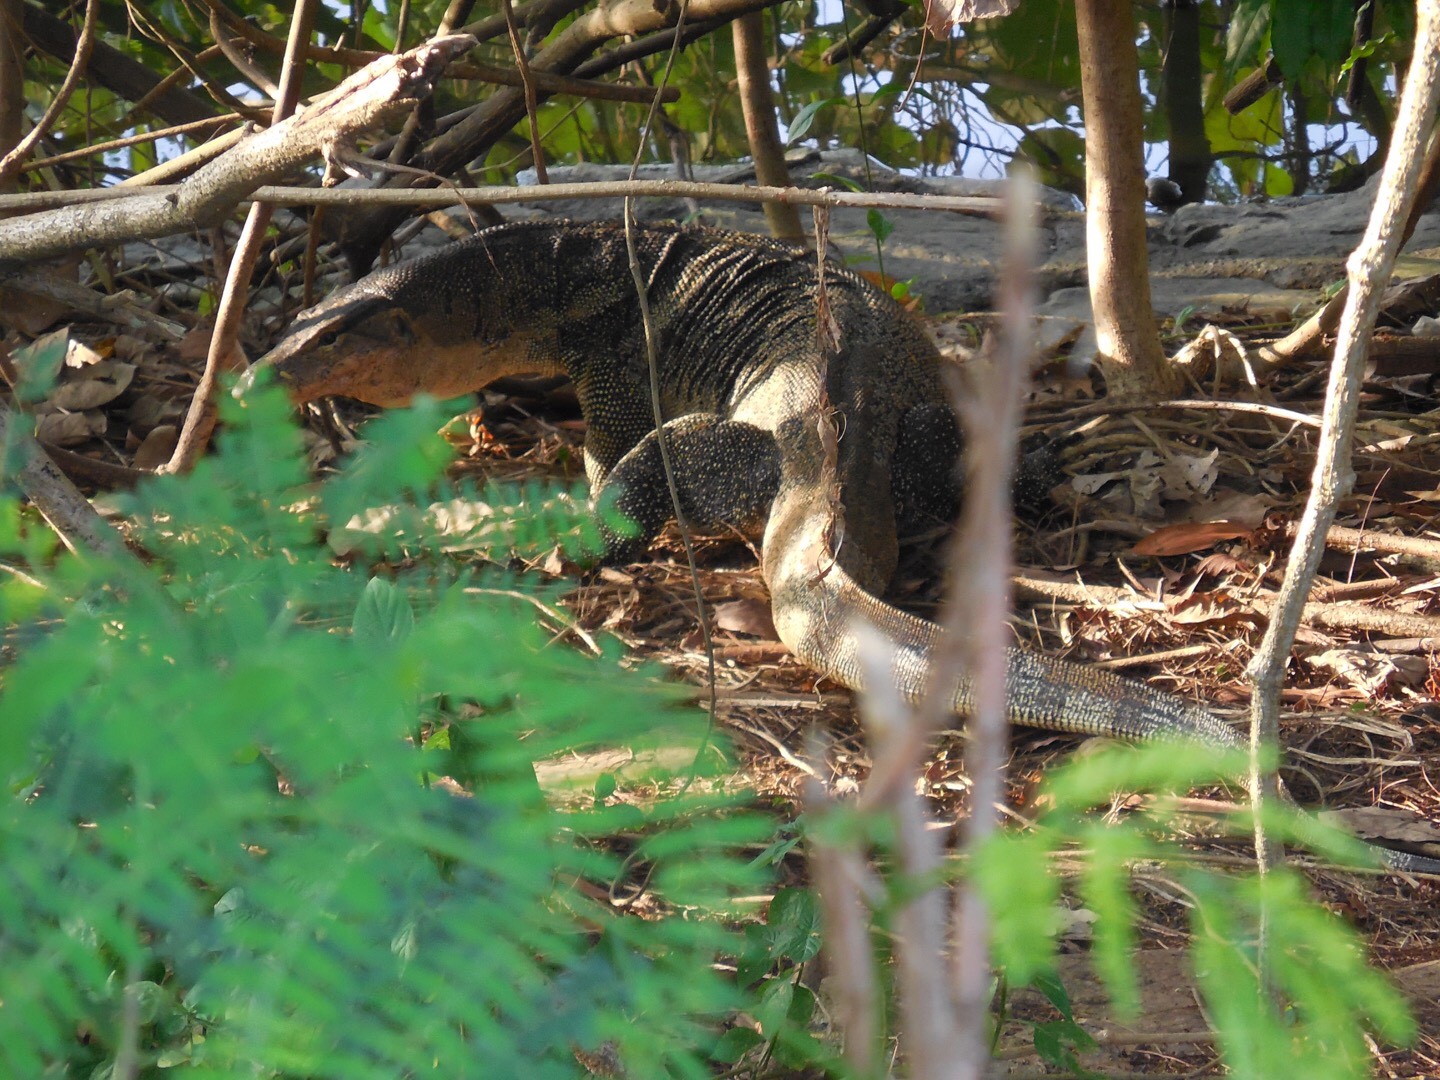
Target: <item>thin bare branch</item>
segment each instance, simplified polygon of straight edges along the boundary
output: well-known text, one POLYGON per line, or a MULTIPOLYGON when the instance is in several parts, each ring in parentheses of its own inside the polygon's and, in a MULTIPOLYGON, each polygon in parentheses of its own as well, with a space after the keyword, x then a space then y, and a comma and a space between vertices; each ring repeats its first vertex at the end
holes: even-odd
POLYGON ((1252 796, 1256 803, 1256 847, 1262 870, 1279 859, 1259 825, 1263 801, 1278 799, 1278 783, 1274 772, 1260 766, 1263 755, 1278 742, 1279 697, 1289 653, 1338 502, 1354 485, 1351 449, 1367 343, 1409 221, 1422 171, 1422 150, 1435 122, 1440 89, 1440 4, 1431 0, 1418 5, 1415 43, 1392 140, 1366 233, 1347 263, 1348 295, 1340 322, 1309 499, 1296 534, 1286 572, 1265 637, 1248 670, 1255 687, 1251 708, 1252 796))
MULTIPOLYGON (((238 341, 240 322, 246 303, 255 264, 274 210, 272 205, 258 202, 251 204, 244 227, 232 256, 217 312, 204 370, 190 404, 185 421, 171 459, 161 471, 171 473, 188 471, 204 452, 217 420, 215 394, 221 373, 242 371, 248 361, 238 341)), ((288 118, 298 103, 304 70, 303 51, 312 31, 319 0, 297 0, 272 116, 272 130, 288 118)), ((212 13, 212 24, 220 31, 212 13)))
POLYGON ((22 167, 21 172, 35 171, 72 161, 96 156, 137 145, 175 138, 201 131, 209 132, 214 130, 218 122, 233 121, 240 119, 235 113, 202 121, 198 121, 147 131, 78 148, 48 157, 32 160, 22 167))
MULTIPOLYGON (((881 995, 869 929, 867 895, 882 892, 867 867, 863 855, 853 844, 830 843, 823 827, 810 831, 808 838, 808 859, 820 905, 826 956, 833 990, 835 1021, 843 1037, 845 1057, 856 1077, 880 1076, 880 1039, 881 995)), ((806 814, 816 823, 837 809, 821 782, 813 777, 804 784, 806 814)), ((822 755, 812 751, 810 756, 818 762, 822 755)))
MULTIPOLYGON (((996 217, 1001 205, 999 198, 983 196, 951 196, 897 192, 870 193, 796 187, 782 188, 753 185, 670 180, 637 180, 588 183, 553 183, 544 187, 484 186, 413 190, 260 186, 237 201, 262 201, 285 205, 376 205, 432 209, 475 202, 524 203, 566 199, 661 198, 689 198, 748 203, 783 202, 799 206, 815 206, 946 211, 981 217, 996 217)), ((135 190, 107 188, 0 195, 0 212, 18 209, 37 210, 102 203, 135 196, 135 190)), ((0 256, 6 255, 7 227, 0 223, 0 256)), ((1068 211, 1043 210, 1050 217, 1080 216, 1068 211)), ((159 191, 178 197, 179 188, 163 188, 159 191)), ((144 233, 118 239, 135 239, 144 233)))
MULTIPOLYGON (((1034 275, 1039 241, 1035 210, 1039 194, 1033 176, 1024 170, 1013 175, 1006 199, 1006 250, 1000 286, 1004 341, 989 343, 990 362, 980 369, 956 404, 966 429, 966 507, 953 543, 949 565, 956 578, 954 594, 941 614, 947 637, 963 641, 975 704, 967 725, 966 773, 971 782, 971 814, 962 826, 964 851, 972 854, 996 831, 1002 801, 1009 732, 1006 707, 1007 623, 1011 606, 1010 576, 1013 564, 1011 485, 1032 350, 1035 297, 1034 275)), ((978 1080, 987 1062, 990 985, 989 912, 973 881, 965 879, 957 892, 954 915, 954 969, 957 1018, 957 1076, 978 1080)), ((936 674, 926 696, 927 719, 938 728, 944 722, 956 673, 936 674)))
POLYGON ((538 183, 543 185, 549 183, 539 128, 538 115, 539 102, 534 78, 516 20, 512 0, 502 0, 508 35, 522 82, 532 153, 532 162, 538 183))

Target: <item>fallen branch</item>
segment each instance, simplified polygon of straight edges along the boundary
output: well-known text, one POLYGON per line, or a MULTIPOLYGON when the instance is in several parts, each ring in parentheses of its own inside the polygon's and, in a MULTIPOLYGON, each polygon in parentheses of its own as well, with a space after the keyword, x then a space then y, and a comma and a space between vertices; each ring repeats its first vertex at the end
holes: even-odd
MULTIPOLYGON (((1301 607, 1300 621, 1305 625, 1324 629, 1379 633, 1414 638, 1440 638, 1440 617, 1377 609, 1370 605, 1348 601, 1336 603, 1310 601, 1301 607)), ((1019 598, 1109 609, 1127 607, 1138 612, 1164 613, 1164 602, 1141 596, 1128 588, 1055 581, 1021 574, 1014 578, 1015 593, 1019 598)), ((1241 617, 1249 613, 1268 619, 1273 612, 1278 598, 1274 593, 1251 595, 1243 602, 1234 599, 1230 614, 1241 617)))
POLYGON ((98 555, 120 562, 132 562, 143 577, 143 569, 119 533, 97 513, 88 500, 38 446, 26 427, 31 420, 0 405, 0 478, 12 472, 18 487, 72 553, 98 555))
POLYGON ((402 116, 422 97, 429 93, 450 59, 470 47, 472 39, 459 35, 433 41, 406 53, 384 58, 343 81, 331 94, 290 119, 246 139, 175 188, 137 193, 96 204, 87 203, 0 222, 0 258, 23 260, 43 259, 85 248, 206 228, 220 222, 257 188, 302 168, 322 152, 328 154, 359 134, 402 116))
MULTIPOLYGON (((553 183, 545 186, 490 186, 423 189, 325 188, 265 185, 257 188, 238 199, 240 206, 256 200, 284 205, 358 206, 363 205, 431 209, 475 203, 526 203, 565 199, 599 199, 633 197, 705 199, 749 203, 773 201, 805 206, 947 211, 983 217, 995 216, 1000 206, 999 198, 984 196, 951 196, 900 192, 872 193, 796 187, 779 188, 753 185, 673 180, 553 183)), ((130 189, 105 188, 70 191, 47 191, 0 196, 0 211, 86 205, 135 197, 130 189)), ((1047 217, 1068 216, 1071 212, 1040 209, 1047 217)), ((4 254, 5 231, 0 227, 0 257, 4 254)), ((165 192, 178 192, 180 188, 164 188, 165 192)), ((1102 406, 1094 406, 1097 412, 1108 411, 1102 406)))
MULTIPOLYGON (((1371 551, 1389 555, 1398 555, 1433 564, 1440 564, 1440 542, 1425 538, 1332 525, 1326 532, 1324 544, 1327 548, 1347 552, 1371 551)), ((1285 538, 1292 541, 1298 534, 1298 523, 1293 522, 1286 526, 1285 538)))
MULTIPOLYGON (((1349 296, 1350 287, 1348 281, 1328 303, 1287 336, 1258 350, 1259 368, 1271 368, 1294 362, 1319 352, 1326 337, 1336 331, 1349 296)), ((1420 172, 1416 195, 1410 205, 1398 243, 1401 248, 1409 240, 1420 218, 1440 190, 1440 130, 1432 135, 1420 172)))

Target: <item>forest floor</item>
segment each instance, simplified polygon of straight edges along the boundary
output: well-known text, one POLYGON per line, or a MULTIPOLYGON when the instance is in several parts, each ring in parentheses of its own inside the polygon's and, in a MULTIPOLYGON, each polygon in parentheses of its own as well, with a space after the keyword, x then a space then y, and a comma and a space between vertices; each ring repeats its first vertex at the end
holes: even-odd
MULTIPOLYGON (((1018 525, 1016 643, 1139 678, 1242 722, 1250 694, 1244 668, 1259 643, 1310 479, 1317 428, 1290 415, 1319 416, 1324 386, 1319 367, 1278 373, 1258 387, 1193 388, 1194 406, 1114 413, 1091 399, 1089 380, 1068 378, 1058 363, 1037 373, 1025 435, 1061 443, 1064 475, 1049 510, 1018 525), (1254 403, 1255 412, 1208 408, 1205 401, 1254 403)), ((1302 627, 1283 698, 1287 784, 1301 802, 1358 834, 1440 855, 1440 560, 1435 518, 1440 500, 1440 418, 1431 377, 1421 374, 1367 380, 1358 439, 1355 494, 1342 507, 1302 627)), ((720 725, 739 753, 736 780, 785 817, 798 813, 806 778, 817 775, 831 791, 858 791, 871 765, 851 693, 815 676, 776 641, 754 550, 740 538, 697 537, 696 567, 712 622, 720 725), (827 739, 823 761, 813 760, 806 739, 818 729, 827 739)), ((1101 1043, 1081 1061, 1103 1075, 1207 1075, 1221 1071, 1184 946, 1189 937, 1185 891, 1164 867, 1153 865, 1134 877, 1143 918, 1137 965, 1144 1007, 1137 1024, 1117 1023, 1086 957, 1088 931, 1083 909, 1066 935, 1061 973, 1080 1021, 1101 1043)), ((1305 871, 1325 905, 1350 921, 1411 1001, 1424 1036, 1415 1048, 1376 1050, 1378 1076, 1440 1076, 1440 883, 1308 866, 1305 871)), ((566 601, 584 628, 616 634, 633 650, 703 687, 708 667, 682 542, 672 528, 642 564, 590 574, 566 601)), ((577 459, 583 427, 565 389, 488 423, 467 451, 478 473, 528 476, 577 459)), ((920 784, 933 819, 949 838, 969 810, 962 730, 937 733, 920 784)), ((1243 798, 1243 791, 1208 791, 1174 833, 1183 858, 1242 869, 1254 862, 1244 841, 1217 836, 1209 816, 1243 798)), ((1046 771, 1080 746, 1075 737, 1021 729, 1013 732, 1008 805, 1022 821, 1046 771)), ((907 547, 889 597, 916 613, 933 615, 941 597, 939 533, 907 547)), ((1045 1076, 1024 1022, 1057 1016, 1037 992, 1014 994, 1001 1051, 1016 1076, 1045 1076)), ((1227 327, 1243 338, 1256 332, 1238 312, 1227 327)), ((800 884, 806 872, 798 858, 786 870, 800 884)))
MULTIPOLYGON (((1252 387, 1242 379, 1198 377, 1183 406, 1117 412, 1095 399, 1090 379, 1068 376, 1058 361, 1037 372, 1025 436, 1054 441, 1063 468, 1047 511, 1020 522, 1015 642, 1086 664, 1106 666, 1240 719, 1250 697, 1244 669, 1260 639, 1310 476, 1324 384, 1323 364, 1275 373, 1252 387)), ((1440 853, 1440 742, 1440 532, 1440 410, 1436 406, 1439 347, 1367 379, 1355 459, 1355 491, 1341 509, 1296 647, 1283 700, 1287 784, 1303 805, 1333 809, 1345 828, 1440 853)), ((747 788, 783 819, 798 814, 802 785, 813 774, 834 791, 855 791, 868 774, 869 756, 850 693, 815 677, 776 640, 753 549, 734 537, 700 537, 695 548, 699 578, 713 622, 719 725, 736 750, 735 786, 747 788), (828 736, 823 762, 810 760, 806 737, 818 729, 828 736)), ((1116 1023, 1088 965, 1084 911, 1066 935, 1061 970, 1078 1018, 1101 1042, 1082 1062, 1103 1075, 1208 1075, 1220 1069, 1183 947, 1188 937, 1184 891, 1162 865, 1137 871, 1134 884, 1143 915, 1138 966, 1144 1007, 1139 1026, 1116 1023)), ((127 467, 151 467, 167 455, 164 433, 189 400, 204 334, 159 347, 143 333, 75 325, 67 331, 90 352, 68 369, 57 392, 67 394, 41 421, 41 434, 95 463, 90 470, 72 456, 66 467, 101 491, 127 467)), ((1425 1034, 1411 1049, 1376 1048, 1379 1076, 1440 1076, 1440 883, 1309 867, 1305 870, 1327 906, 1349 920, 1410 999, 1425 1034)), ((581 575, 552 553, 531 569, 572 582, 566 603, 583 629, 617 635, 638 655, 664 661, 679 677, 703 686, 708 668, 682 547, 672 528, 641 564, 581 575)), ((527 394, 485 394, 484 419, 453 426, 461 473, 501 479, 576 478, 584 427, 569 387, 535 383, 527 394)), ((949 838, 968 809, 961 729, 937 732, 920 784, 933 819, 949 838)), ((1047 768, 1078 749, 1074 737, 1020 729, 1012 739, 1008 803, 1021 821, 1047 768)), ((1209 790, 1175 829, 1175 847, 1185 857, 1242 869, 1251 861, 1243 842, 1216 836, 1205 815, 1241 793, 1209 790)), ((933 615, 941 592, 940 531, 906 547, 889 597, 914 612, 933 615)), ((1026 1020, 1048 1018, 1043 999, 1015 994, 1000 1051, 1019 1077, 1046 1074, 1028 1044, 1026 1020)), ((316 468, 334 456, 334 425, 364 417, 349 407, 311 412, 316 468)), ((1214 320, 1251 344, 1278 331, 1237 310, 1214 320)), ((956 319, 936 328, 942 342, 971 337, 972 323, 956 319)), ((792 855, 781 870, 794 884, 805 880, 803 860, 792 855)))

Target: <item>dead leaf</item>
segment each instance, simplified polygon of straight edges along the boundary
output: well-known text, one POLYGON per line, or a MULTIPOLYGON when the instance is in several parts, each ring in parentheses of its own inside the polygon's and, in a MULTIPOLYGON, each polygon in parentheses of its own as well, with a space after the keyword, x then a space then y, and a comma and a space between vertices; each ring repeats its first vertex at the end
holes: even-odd
MULTIPOLYGON (((121 395, 131 385, 136 369, 135 365, 113 360, 101 360, 92 362, 87 360, 83 371, 63 381, 52 390, 47 400, 57 408, 69 411, 79 411, 97 408, 110 402, 121 395)), ((71 363, 67 354, 66 366, 71 363)))
POLYGON ((926 27, 939 39, 947 38, 954 27, 980 19, 997 18, 1010 14, 1018 5, 1019 0, 925 0, 926 27))
POLYGON ((32 337, 47 329, 71 310, 70 305, 42 296, 37 296, 9 286, 0 286, 0 323, 32 337))
POLYGON ((132 429, 147 431, 167 423, 177 424, 183 419, 185 407, 179 402, 158 397, 147 392, 138 395, 130 402, 126 411, 126 417, 132 429))
POLYGON ((1370 650, 1336 648, 1306 657, 1305 662, 1311 668, 1328 673, 1336 679, 1370 697, 1378 695, 1389 685, 1422 685, 1429 675, 1428 658, 1400 653, 1387 653, 1370 650))
POLYGON ((1059 935, 1062 940, 1074 942, 1092 940, 1094 936, 1094 924, 1098 919, 1096 913, 1087 908, 1068 909, 1062 906, 1053 911, 1059 917, 1060 925, 1059 935))
POLYGON ((73 369, 83 369, 103 362, 113 349, 113 338, 102 347, 94 347, 82 341, 72 338, 68 343, 65 358, 65 367, 73 369))
POLYGON ((134 468, 142 470, 153 470, 169 461, 178 440, 178 428, 173 425, 160 425, 152 430, 141 442, 134 455, 132 463, 134 468))
POLYGON ((717 628, 775 641, 778 637, 773 621, 769 602, 758 599, 747 598, 718 604, 715 608, 714 615, 717 628))
POLYGON ((73 446, 82 444, 106 432, 108 424, 104 414, 97 412, 79 412, 65 413, 55 412, 37 416, 35 434, 38 440, 60 446, 73 446))
POLYGON ((1184 598, 1167 602, 1166 607, 1170 617, 1176 624, 1193 625, 1213 623, 1217 621, 1233 619, 1244 616, 1245 612, 1238 610, 1228 594, 1223 591, 1209 592, 1196 592, 1184 598))
POLYGON ((1187 500, 1197 494, 1207 494, 1214 485, 1218 476, 1217 460, 1220 451, 1216 448, 1206 455, 1190 455, 1172 454, 1160 472, 1165 484, 1165 496, 1172 499, 1187 500))
POLYGON ((1193 568, 1198 578, 1205 577, 1221 577, 1251 569, 1250 565, 1243 560, 1222 552, 1212 552, 1196 562, 1193 568))
POLYGON ((180 360, 187 364, 195 364, 203 362, 207 359, 211 339, 213 335, 213 319, 208 319, 203 321, 183 336, 178 345, 178 355, 180 360))
POLYGON ((1184 554, 1207 549, 1218 543, 1247 536, 1252 530, 1244 525, 1227 521, 1199 523, 1186 523, 1163 527, 1154 531, 1133 546, 1132 553, 1138 555, 1166 556, 1184 554))
POLYGON ((1340 826, 1366 840, 1387 840, 1396 842, 1440 845, 1440 824, 1417 817, 1409 811, 1375 806, 1364 806, 1320 812, 1318 816, 1326 822, 1340 826))
POLYGON ((1242 493, 1222 486, 1212 489, 1209 497, 1193 506, 1193 510, 1186 512, 1183 519, 1193 522, 1227 521, 1254 529, 1262 525, 1274 502, 1274 497, 1263 494, 1242 493))
MULTIPOLYGON (((21 355, 12 355, 11 359, 20 383, 33 388, 49 387, 59 375, 70 346, 69 327, 63 327, 35 339, 26 349, 16 351, 21 355)), ((26 400, 34 400, 35 390, 26 400)))
POLYGON ((566 563, 563 550, 558 545, 550 549, 537 565, 538 569, 552 576, 560 577, 566 573, 566 563))
POLYGON ((1383 293, 1381 304, 1382 316, 1396 325, 1404 326, 1421 317, 1431 316, 1440 304, 1440 274, 1433 274, 1422 278, 1409 280, 1390 287, 1383 293))
POLYGON ((121 334, 114 339, 113 346, 113 355, 120 359, 128 361, 136 360, 152 350, 151 343, 140 337, 128 334, 121 334))

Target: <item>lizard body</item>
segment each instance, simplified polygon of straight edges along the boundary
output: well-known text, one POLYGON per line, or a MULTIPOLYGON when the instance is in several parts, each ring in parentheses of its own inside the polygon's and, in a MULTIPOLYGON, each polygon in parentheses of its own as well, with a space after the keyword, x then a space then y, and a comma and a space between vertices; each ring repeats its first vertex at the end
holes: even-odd
MULTIPOLYGON (((839 340, 827 357, 817 335, 818 276, 813 253, 759 236, 666 226, 638 226, 636 240, 658 343, 658 383, 682 506, 691 522, 762 532, 762 568, 779 637, 803 662, 850 688, 865 689, 853 626, 858 618, 873 624, 894 647, 893 680, 903 697, 916 702, 925 691, 939 627, 879 599, 895 568, 898 535, 923 515, 947 516, 953 505, 953 473, 959 438, 941 386, 941 356, 915 320, 863 278, 833 263, 826 266, 824 299, 839 340), (839 437, 827 447, 820 417, 833 409, 839 437)), ((622 227, 609 224, 530 222, 498 226, 423 257, 375 272, 308 311, 263 361, 298 403, 337 393, 380 405, 402 405, 418 392, 451 397, 515 374, 562 373, 571 376, 588 425, 583 455, 592 491, 617 490, 616 506, 639 525, 638 537, 607 536, 609 560, 633 558, 673 514, 655 437, 643 328, 622 227)), ((1235 730, 1204 708, 1108 673, 1012 648, 1008 663, 1007 713, 1019 725, 1128 739, 1191 738, 1220 748, 1243 745, 1235 730)), ((1393 868, 1440 872, 1440 861, 1385 851, 1393 868)), ((967 712, 971 695, 963 680, 950 693, 955 712, 967 712)))

